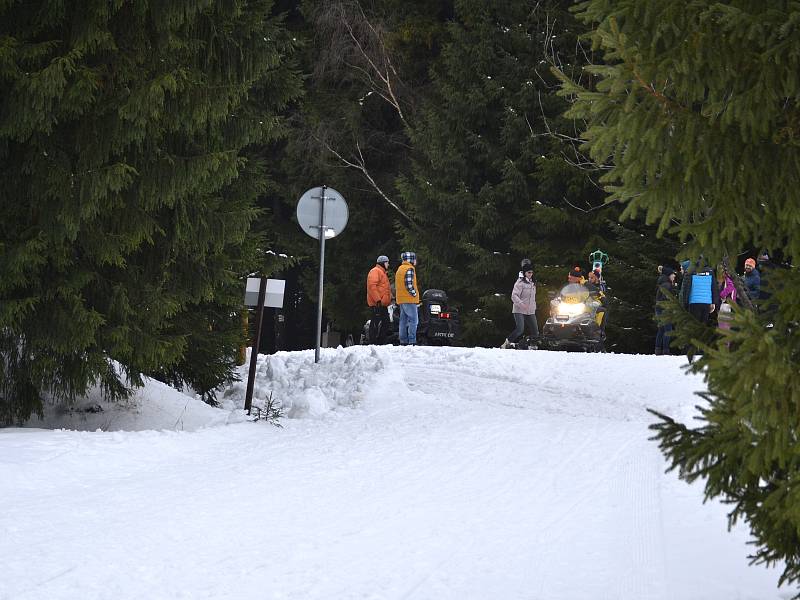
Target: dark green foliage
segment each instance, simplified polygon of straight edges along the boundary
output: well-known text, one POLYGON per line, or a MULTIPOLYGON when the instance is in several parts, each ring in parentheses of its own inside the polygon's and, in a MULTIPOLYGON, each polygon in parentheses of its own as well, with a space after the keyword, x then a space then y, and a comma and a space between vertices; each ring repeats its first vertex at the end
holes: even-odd
POLYGON ((301 262, 300 277, 305 303, 296 319, 305 317, 307 312, 316 310, 318 243, 300 231, 294 219, 295 204, 303 191, 323 183, 341 192, 349 204, 349 222, 345 233, 326 244, 325 293, 325 317, 335 322, 333 328, 356 334, 368 316, 365 300, 365 279, 377 256, 386 253, 397 266, 401 247, 396 234, 397 225, 408 226, 408 220, 390 202, 398 202, 393 184, 398 174, 408 168, 410 141, 397 109, 380 96, 386 91, 368 60, 390 72, 394 96, 408 119, 414 119, 414 101, 425 92, 428 66, 435 55, 444 28, 443 19, 447 12, 447 2, 387 0, 368 4, 349 1, 309 0, 302 3, 302 18, 293 24, 295 33, 305 40, 300 58, 307 74, 304 98, 291 117, 292 132, 286 145, 272 154, 285 174, 285 185, 265 198, 268 215, 262 226, 274 230, 281 250, 297 258, 301 262), (350 29, 364 50, 364 55, 350 35, 350 29))
MULTIPOLYGON (((800 255, 800 73, 800 8, 795 4, 748 1, 667 3, 656 0, 594 0, 581 4, 580 17, 595 27, 592 39, 608 64, 589 68, 596 79, 592 87, 583 87, 564 77, 564 92, 576 100, 569 114, 587 121, 586 137, 593 160, 612 166, 602 178, 612 198, 627 202, 627 215, 642 214, 661 231, 673 231, 687 243, 681 255, 715 261, 748 247, 765 248, 789 262, 800 255)), ((731 520, 745 519, 756 542, 755 562, 786 564, 781 583, 800 582, 800 445, 800 379, 800 275, 796 268, 770 270, 767 289, 773 293, 771 302, 757 302, 758 310, 736 309, 731 331, 720 335, 696 322, 673 302, 665 315, 678 325, 675 344, 700 350, 692 370, 705 372, 708 385, 699 428, 691 428, 663 415, 654 429, 670 464, 687 480, 704 479, 707 498, 718 497, 732 505, 731 520)))
POLYGON ((274 398, 271 391, 269 396, 266 400, 263 407, 257 406, 252 406, 252 411, 255 421, 264 420, 276 427, 281 428, 283 427, 280 421, 284 416, 282 405, 274 398))
POLYGON ((533 10, 536 3, 516 2, 487 3, 462 1, 455 4, 455 20, 448 24, 448 37, 440 55, 431 68, 433 88, 417 117, 412 137, 417 154, 410 174, 401 178, 398 186, 405 206, 420 227, 403 230, 403 243, 420 255, 420 279, 423 287, 441 287, 468 309, 464 315, 464 340, 468 345, 501 342, 511 324, 508 295, 523 255, 533 259, 541 279, 542 255, 535 251, 538 247, 532 213, 535 199, 537 162, 551 144, 544 132, 544 120, 556 117, 563 107, 542 81, 549 37, 545 24, 548 18, 555 18, 553 3, 544 3, 540 10, 533 10))
POLYGON ((547 287, 560 287, 567 269, 599 246, 614 257, 606 273, 614 291, 609 332, 616 351, 643 351, 651 347, 655 265, 676 253, 673 243, 652 240, 654 228, 637 221, 619 224, 619 206, 604 206, 595 171, 573 148, 574 123, 559 116, 565 107, 548 67, 554 63, 578 77, 587 58, 576 37, 584 28, 569 14, 570 1, 482 3, 471 0, 382 0, 366 3, 349 0, 279 0, 276 10, 287 11, 288 34, 269 2, 115 2, 89 7, 42 1, 0 3, 0 330, 0 396, 4 421, 18 420, 38 409, 43 394, 71 398, 96 380, 114 397, 125 393, 124 376, 153 375, 175 386, 191 386, 211 401, 215 387, 229 378, 242 330, 239 316, 244 275, 290 265, 304 290, 293 294, 293 326, 309 330, 316 293, 317 244, 300 232, 294 220, 295 201, 306 189, 324 183, 344 193, 351 208, 347 232, 328 244, 325 306, 335 328, 356 334, 366 316, 363 281, 376 256, 413 248, 419 253, 421 286, 445 288, 465 315, 466 344, 497 344, 512 326, 508 296, 522 256, 533 258, 541 282, 540 311, 547 313, 547 287), (269 249, 291 256, 279 264, 264 259, 269 249), (288 107, 290 134, 279 116, 288 107))
POLYGON ((266 188, 265 165, 248 157, 248 148, 271 141, 283 132, 277 112, 301 91, 288 62, 293 45, 277 20, 270 16, 271 2, 158 1, 110 2, 91 5, 42 1, 0 3, 0 211, 0 420, 10 422, 40 411, 42 394, 71 399, 98 379, 112 398, 124 394, 123 374, 137 385, 139 373, 153 373, 208 393, 231 376, 233 350, 242 337, 238 314, 243 286, 241 279, 256 262, 249 228, 256 215, 253 199, 266 188))
POLYGON ((656 266, 677 252, 669 239, 655 240, 655 228, 633 221, 618 223, 621 206, 603 206, 602 190, 595 184, 598 171, 576 152, 571 138, 576 124, 560 115, 567 106, 549 69, 554 62, 579 74, 586 57, 576 37, 583 28, 567 10, 571 2, 553 0, 548 2, 396 1, 306 0, 292 22, 295 34, 304 39, 301 61, 307 73, 305 97, 292 117, 293 130, 285 147, 273 149, 271 156, 284 173, 282 185, 264 197, 268 215, 256 227, 273 232, 277 247, 299 259, 305 299, 316 298, 316 244, 299 231, 293 220, 295 201, 307 188, 324 183, 343 193, 351 207, 349 229, 327 246, 325 311, 335 328, 356 334, 368 315, 364 301, 364 277, 378 254, 386 254, 396 261, 404 248, 418 251, 421 286, 445 288, 456 305, 463 309, 466 344, 499 344, 513 324, 509 295, 522 256, 533 258, 540 283, 540 319, 548 310, 547 288, 560 288, 569 267, 577 263, 587 266, 587 253, 601 246, 615 257, 607 273, 613 288, 610 347, 619 352, 650 352, 655 329, 652 319, 656 266))
POLYGON ((655 229, 636 222, 618 223, 620 207, 603 205, 602 191, 593 183, 597 173, 586 170, 570 139, 576 125, 560 116, 567 104, 556 95, 557 86, 549 67, 554 63, 577 75, 585 58, 576 39, 582 27, 567 10, 570 2, 484 2, 464 0, 455 3, 455 20, 448 24, 448 36, 431 68, 432 86, 416 116, 411 135, 415 152, 411 172, 401 177, 398 185, 403 203, 420 228, 402 227, 402 242, 421 256, 420 276, 423 286, 441 287, 468 309, 464 316, 465 344, 497 345, 513 326, 509 296, 522 257, 532 258, 540 285, 539 319, 547 317, 549 305, 546 290, 559 290, 571 265, 588 266, 587 254, 600 247, 616 258, 605 274, 613 289, 609 330, 611 346, 615 351, 651 351, 654 332, 652 317, 657 258, 675 254, 673 242, 654 239, 655 229))

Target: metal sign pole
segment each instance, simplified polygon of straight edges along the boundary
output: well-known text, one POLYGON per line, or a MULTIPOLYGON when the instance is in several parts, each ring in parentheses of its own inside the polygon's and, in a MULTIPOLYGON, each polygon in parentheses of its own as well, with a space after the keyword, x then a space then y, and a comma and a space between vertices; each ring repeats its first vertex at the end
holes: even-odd
POLYGON ((258 299, 256 307, 256 324, 253 345, 251 352, 247 386, 244 409, 246 410, 248 415, 250 415, 251 410, 255 376, 261 333, 263 317, 263 307, 266 294, 267 278, 262 276, 260 280, 258 299))
POLYGON ((319 230, 320 256, 318 295, 317 328, 316 334, 315 363, 319 363, 322 327, 323 305, 323 289, 324 269, 325 247, 325 212, 326 192, 327 186, 323 185, 321 188, 320 205, 319 230))
POLYGON ((327 238, 334 238, 344 230, 347 224, 349 212, 344 198, 334 189, 327 186, 322 186, 306 191, 299 200, 296 211, 298 223, 304 232, 311 237, 319 240, 320 255, 318 297, 318 307, 315 352, 315 363, 319 363, 322 329, 324 265, 325 259, 325 243, 327 238))

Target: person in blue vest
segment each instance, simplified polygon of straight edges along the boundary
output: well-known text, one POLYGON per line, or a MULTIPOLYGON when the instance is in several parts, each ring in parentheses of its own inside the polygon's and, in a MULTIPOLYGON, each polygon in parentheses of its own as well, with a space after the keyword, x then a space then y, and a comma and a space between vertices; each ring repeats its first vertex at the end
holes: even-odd
POLYGON ((684 307, 697 319, 704 324, 708 324, 711 316, 719 303, 719 289, 716 283, 713 269, 705 261, 697 260, 694 269, 689 270, 683 280, 680 297, 684 307))

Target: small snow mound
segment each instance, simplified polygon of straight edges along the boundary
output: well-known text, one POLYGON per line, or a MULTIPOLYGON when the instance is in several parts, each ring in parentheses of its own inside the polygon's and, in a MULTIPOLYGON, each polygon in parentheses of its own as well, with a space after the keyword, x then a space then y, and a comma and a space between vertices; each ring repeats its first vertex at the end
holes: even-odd
MULTIPOLYGON (((314 351, 280 352, 273 355, 258 355, 252 405, 263 408, 270 400, 280 406, 284 415, 289 418, 318 418, 339 407, 353 407, 359 404, 386 366, 380 354, 374 347, 353 347, 346 349, 322 349, 319 363, 314 364, 314 351)), ((240 381, 235 383, 224 392, 225 398, 241 409, 244 405, 248 373, 246 365, 239 370, 240 381)))

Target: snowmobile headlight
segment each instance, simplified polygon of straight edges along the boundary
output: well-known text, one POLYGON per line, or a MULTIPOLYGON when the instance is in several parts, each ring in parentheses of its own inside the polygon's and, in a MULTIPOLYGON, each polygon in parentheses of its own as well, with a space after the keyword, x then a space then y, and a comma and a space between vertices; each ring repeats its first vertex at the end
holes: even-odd
POLYGON ((562 303, 558 307, 558 313, 564 315, 575 316, 584 313, 586 309, 585 303, 562 303))
POLYGON ((430 313, 435 315, 441 313, 441 305, 435 304, 430 304, 429 309, 430 313))

